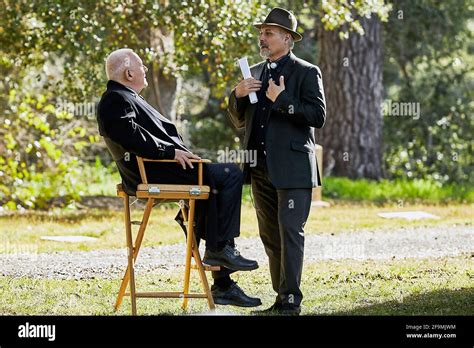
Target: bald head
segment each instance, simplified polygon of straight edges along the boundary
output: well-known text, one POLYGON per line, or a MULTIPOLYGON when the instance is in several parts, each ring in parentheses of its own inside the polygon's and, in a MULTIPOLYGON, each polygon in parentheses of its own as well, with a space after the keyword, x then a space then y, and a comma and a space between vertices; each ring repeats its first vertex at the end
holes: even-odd
POLYGON ((107 57, 106 64, 106 72, 108 80, 116 80, 116 81, 121 79, 124 71, 130 66, 131 56, 134 53, 132 49, 124 48, 123 49, 119 49, 113 52, 107 57))
POLYGON ((146 70, 140 58, 132 49, 127 48, 123 48, 112 52, 106 59, 106 74, 108 79, 118 82, 133 89, 139 93, 142 89, 148 85, 146 78, 146 70))

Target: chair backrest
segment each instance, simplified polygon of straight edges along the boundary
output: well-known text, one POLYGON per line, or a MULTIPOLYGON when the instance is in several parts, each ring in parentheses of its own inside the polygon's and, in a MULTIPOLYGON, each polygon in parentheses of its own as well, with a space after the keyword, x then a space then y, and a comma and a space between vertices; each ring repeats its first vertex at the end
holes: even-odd
POLYGON ((114 161, 117 161, 123 158, 127 152, 121 145, 115 142, 109 138, 104 136, 103 138, 110 153, 114 161))
MULTIPOLYGON (((125 157, 127 151, 119 144, 107 137, 103 136, 106 146, 114 161, 118 169, 120 174, 120 169, 117 162, 125 157)), ((120 184, 120 189, 117 185, 117 191, 120 197, 124 193, 130 196, 136 196, 136 190, 131 189, 123 184, 123 178, 122 180, 122 184, 120 184)))

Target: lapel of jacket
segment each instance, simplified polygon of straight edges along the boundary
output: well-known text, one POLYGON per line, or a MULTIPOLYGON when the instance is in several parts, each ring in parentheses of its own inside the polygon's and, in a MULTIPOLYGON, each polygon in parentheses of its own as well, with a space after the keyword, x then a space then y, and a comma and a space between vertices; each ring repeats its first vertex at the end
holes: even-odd
POLYGON ((264 63, 266 62, 262 62, 252 68, 251 73, 253 78, 259 80, 264 67, 264 63))
MULTIPOLYGON (((284 66, 280 74, 280 76, 282 75, 284 76, 284 80, 285 86, 288 86, 287 83, 289 81, 289 77, 291 76, 295 69, 294 68, 296 61, 296 56, 291 52, 290 51, 290 56, 287 62, 284 66)), ((279 82, 279 76, 278 79, 276 82, 280 83, 279 82)))
POLYGON ((174 141, 175 145, 178 145, 185 150, 191 152, 184 144, 182 137, 179 134, 175 125, 149 104, 146 101, 143 97, 139 96, 143 105, 148 111, 147 115, 151 120, 162 132, 170 137, 174 141))
POLYGON ((145 115, 164 133, 169 135, 168 132, 163 125, 163 123, 167 123, 171 125, 174 127, 173 123, 169 120, 163 116, 155 109, 150 105, 149 105, 143 97, 139 96, 136 99, 138 103, 142 104, 141 105, 146 111, 145 115))
POLYGON ((138 95, 139 98, 141 99, 140 102, 149 112, 158 118, 161 122, 170 123, 172 124, 172 122, 164 116, 149 104, 148 103, 142 96, 138 95))

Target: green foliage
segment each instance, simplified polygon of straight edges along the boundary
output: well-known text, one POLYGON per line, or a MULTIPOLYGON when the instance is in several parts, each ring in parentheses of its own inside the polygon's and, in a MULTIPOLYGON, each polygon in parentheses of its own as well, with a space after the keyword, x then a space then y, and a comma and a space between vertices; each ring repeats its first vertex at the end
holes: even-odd
POLYGON ((226 97, 230 82, 234 81, 241 74, 235 63, 235 59, 250 53, 255 53, 258 41, 257 31, 252 25, 263 13, 266 7, 257 1, 229 1, 220 0, 182 3, 173 1, 169 8, 170 26, 174 34, 174 44, 176 48, 175 58, 177 66, 180 70, 193 74, 200 73, 205 77, 206 87, 211 88, 211 94, 219 98, 226 97))
POLYGON ((321 2, 321 22, 326 30, 339 30, 339 35, 341 39, 345 39, 349 37, 350 33, 354 32, 363 36, 364 30, 359 20, 362 17, 370 18, 372 15, 376 15, 383 21, 387 21, 389 13, 392 7, 391 4, 386 4, 384 0, 377 0, 371 1, 361 0, 351 1, 327 0, 321 2))
POLYGON ((46 95, 21 93, 11 90, 8 99, 8 106, 4 112, 4 116, 0 131, 4 136, 0 141, 1 154, 0 159, 0 203, 6 203, 6 209, 14 209, 24 207, 32 208, 39 207, 45 208, 48 200, 57 196, 63 196, 67 199, 78 198, 83 187, 76 185, 78 175, 78 158, 72 155, 76 152, 74 148, 85 136, 82 127, 75 125, 72 115, 64 112, 58 112, 57 108, 51 103, 52 95, 46 95))
POLYGON ((203 118, 199 120, 194 119, 190 128, 190 134, 193 144, 199 144, 199 147, 194 152, 199 153, 203 156, 214 161, 217 159, 219 150, 225 151, 226 147, 230 149, 234 149, 239 148, 240 142, 240 138, 236 136, 233 127, 230 123, 227 116, 224 112, 220 112, 212 118, 203 118))
POLYGON ((472 135, 474 131, 474 122, 472 116, 474 112, 473 91, 474 61, 472 57, 472 26, 472 6, 467 2, 451 1, 437 2, 429 0, 409 1, 396 1, 388 24, 384 27, 385 43, 385 65, 384 80, 387 99, 397 102, 414 102, 420 104, 420 117, 384 117, 384 143, 385 165, 387 176, 391 178, 422 178, 443 182, 472 183, 472 135))
POLYGON ((420 202, 427 203, 435 203, 439 202, 446 203, 455 201, 472 203, 474 200, 474 190, 470 186, 454 184, 443 184, 437 181, 418 179, 408 180, 404 179, 394 180, 383 180, 376 182, 363 179, 355 180, 339 177, 328 177, 323 179, 323 196, 329 198, 356 201, 363 201, 372 202, 380 204, 388 202, 400 202, 402 205, 407 202, 416 203, 420 202))
POLYGON ((9 53, 15 54, 17 63, 39 65, 52 58, 52 54, 65 58, 64 63, 64 79, 59 84, 69 97, 74 96, 86 97, 97 96, 103 90, 105 81, 104 60, 108 53, 120 47, 131 47, 143 57, 145 64, 161 67, 165 74, 183 75, 187 73, 192 75, 204 73, 210 86, 216 94, 222 96, 227 84, 238 72, 234 64, 234 59, 246 51, 251 42, 256 42, 251 24, 264 8, 258 1, 235 1, 223 0, 178 2, 150 1, 125 2, 117 0, 107 0, 98 2, 86 1, 79 3, 75 1, 35 1, 19 1, 15 5, 9 4, 0 13, 2 19, 0 26, 0 42, 2 49, 9 53), (44 52, 43 56, 31 56, 34 51, 44 52))
POLYGON ((68 118, 55 108, 62 99, 69 103, 94 103, 105 87, 104 59, 112 51, 121 47, 130 47, 143 57, 145 64, 166 74, 203 78, 222 113, 228 83, 240 75, 233 61, 249 48, 255 39, 250 33, 253 21, 264 7, 254 0, 245 2, 224 0, 191 2, 146 1, 126 2, 116 0, 75 2, 77 1, 29 1, 21 0, 16 2, 4 1, 0 9, 0 72, 8 78, 0 82, 0 106, 8 110, 0 119, 4 136, 0 141, 0 162, 2 173, 0 205, 8 203, 7 208, 44 206, 49 198, 60 195, 68 200, 76 198, 82 191, 74 184, 76 169, 102 150, 94 146, 98 139, 95 122, 86 118, 68 118), (39 101, 47 104, 47 109, 33 106, 39 101), (9 92, 16 98, 8 98, 9 92), (23 110, 26 104, 29 110, 23 110))
MULTIPOLYGON (((58 108, 59 102, 94 103, 105 87, 104 59, 112 51, 120 47, 130 47, 137 51, 152 70, 179 76, 188 82, 194 80, 207 89, 207 94, 191 91, 194 97, 180 96, 181 114, 189 123, 190 142, 212 157, 214 150, 237 146, 236 135, 226 119, 227 94, 240 78, 240 71, 234 64, 235 58, 247 55, 251 63, 257 62, 257 32, 252 23, 263 18, 272 6, 284 6, 301 15, 301 27, 306 30, 322 21, 326 29, 340 30, 343 38, 351 32, 361 32, 359 18, 373 14, 384 20, 392 7, 388 24, 384 26, 385 44, 385 79, 387 99, 420 102, 422 113, 420 120, 384 117, 385 160, 387 176, 395 178, 428 178, 430 182, 467 182, 472 170, 470 136, 473 130, 472 73, 472 30, 467 29, 468 19, 472 17, 472 8, 467 2, 424 0, 403 0, 388 4, 384 1, 267 1, 262 3, 256 0, 242 1, 219 0, 199 1, 143 1, 125 2, 117 0, 91 1, 3 1, 0 6, 0 74, 5 77, 0 82, 0 144, 0 204, 9 209, 25 207, 46 207, 51 197, 64 196, 65 202, 78 198, 91 175, 87 162, 99 155, 105 159, 94 120, 58 108), (403 9, 403 20, 398 18, 403 9)), ((300 54, 306 59, 314 54, 314 43, 305 30, 305 51, 300 54)), ((93 179, 96 193, 101 190, 99 183, 93 179)))
POLYGON ((217 98, 211 94, 210 88, 205 88, 206 84, 202 81, 190 80, 183 89, 179 99, 179 103, 181 110, 181 116, 187 136, 187 141, 191 144, 190 148, 196 153, 205 158, 216 160, 218 156, 218 151, 226 148, 233 149, 240 147, 239 134, 235 130, 228 117, 227 112, 227 103, 224 98, 217 98))
POLYGON ((121 179, 116 166, 115 162, 107 163, 102 161, 100 157, 96 155, 95 162, 91 163, 84 163, 81 167, 81 178, 79 181, 86 187, 82 194, 86 196, 116 196, 116 185, 121 182, 121 179))

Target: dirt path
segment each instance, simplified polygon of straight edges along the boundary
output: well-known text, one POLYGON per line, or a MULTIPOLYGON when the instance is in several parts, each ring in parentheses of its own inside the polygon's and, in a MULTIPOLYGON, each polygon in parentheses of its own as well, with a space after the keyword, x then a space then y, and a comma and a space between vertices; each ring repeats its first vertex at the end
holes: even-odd
MULTIPOLYGON (((404 228, 388 232, 384 231, 362 231, 332 235, 328 234, 320 235, 307 235, 305 242, 305 262, 316 262, 320 260, 338 260, 345 259, 366 260, 370 259, 381 260, 453 256, 465 253, 474 253, 474 232, 470 226, 453 226, 448 229, 443 227, 404 228)), ((6 254, 0 255, 0 275, 7 276, 24 276, 38 278, 71 279, 104 278, 120 278, 126 266, 126 249, 116 249, 114 250, 100 250, 84 252, 65 252, 30 254, 6 254)), ((184 264, 184 243, 155 247, 143 248, 140 252, 137 264, 137 269, 143 271, 174 270, 176 266, 184 264)), ((237 242, 238 248, 245 257, 258 260, 260 265, 267 264, 267 259, 263 247, 259 238, 238 238, 237 242)))

